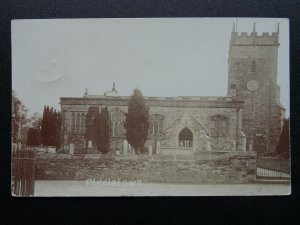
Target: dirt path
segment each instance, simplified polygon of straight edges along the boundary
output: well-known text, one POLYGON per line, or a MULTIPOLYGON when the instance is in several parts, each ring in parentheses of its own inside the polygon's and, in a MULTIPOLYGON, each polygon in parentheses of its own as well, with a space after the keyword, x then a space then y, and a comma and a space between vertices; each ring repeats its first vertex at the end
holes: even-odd
POLYGON ((201 185, 193 184, 172 184, 150 183, 142 183, 138 182, 126 183, 119 183, 116 181, 104 182, 106 181, 94 181, 90 180, 88 181, 36 181, 35 188, 35 196, 238 196, 261 195, 287 195, 291 193, 290 185, 286 184, 199 184, 201 185))

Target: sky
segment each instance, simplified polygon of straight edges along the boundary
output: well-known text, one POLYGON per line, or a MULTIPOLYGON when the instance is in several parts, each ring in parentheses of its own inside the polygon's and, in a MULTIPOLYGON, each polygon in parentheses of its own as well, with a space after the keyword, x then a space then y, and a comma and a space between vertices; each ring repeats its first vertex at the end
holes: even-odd
POLYGON ((48 105, 60 110, 60 97, 82 97, 87 87, 89 95, 101 95, 112 88, 112 83, 115 82, 119 96, 130 96, 134 88, 139 88, 145 96, 226 96, 227 92, 229 45, 233 22, 238 22, 237 26, 238 32, 246 32, 250 33, 253 29, 253 23, 256 22, 256 32, 275 32, 277 22, 280 22, 280 31, 278 57, 278 83, 281 88, 281 102, 287 111, 285 115, 289 116, 289 19, 265 18, 177 18, 114 19, 74 19, 12 20, 12 86, 18 97, 26 106, 30 110, 29 114, 36 112, 42 114, 44 105, 48 105))

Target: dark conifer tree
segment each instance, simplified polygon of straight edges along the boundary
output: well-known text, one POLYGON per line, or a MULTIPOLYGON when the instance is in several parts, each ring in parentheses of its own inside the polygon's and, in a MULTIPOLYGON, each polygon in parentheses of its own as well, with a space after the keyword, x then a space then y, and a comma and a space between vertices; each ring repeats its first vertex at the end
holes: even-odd
POLYGON ((86 117, 86 120, 85 125, 86 123, 85 132, 85 136, 84 134, 86 141, 86 150, 88 146, 88 141, 90 140, 94 142, 95 140, 94 130, 95 128, 95 117, 99 114, 99 110, 98 107, 89 107, 86 117))
POLYGON ((47 145, 50 145, 50 134, 51 126, 50 128, 51 124, 50 126, 51 122, 51 118, 49 106, 47 106, 46 113, 46 124, 45 131, 46 135, 45 140, 46 138, 45 145, 49 146, 47 145))
POLYGON ((51 107, 49 115, 49 121, 48 128, 49 126, 48 136, 49 134, 48 138, 49 136, 48 145, 49 145, 53 146, 55 144, 54 135, 53 135, 55 132, 55 117, 53 107, 51 107))
POLYGON ((61 112, 59 112, 57 113, 56 122, 56 146, 59 147, 60 147, 60 143, 61 129, 61 123, 62 119, 61 116, 61 112))
POLYGON ((99 152, 102 152, 104 147, 103 144, 104 138, 103 125, 104 127, 103 120, 103 116, 102 111, 95 116, 93 133, 94 139, 96 143, 97 148, 99 152))
POLYGON ((32 146, 38 146, 40 144, 39 141, 39 132, 37 128, 29 128, 27 135, 27 145, 32 146))
POLYGON ((45 106, 44 109, 42 121, 41 126, 41 140, 43 145, 46 146, 54 146, 59 147, 60 145, 59 141, 61 124, 61 117, 60 113, 55 111, 52 106, 49 110, 49 106, 45 106))
POLYGON ((282 130, 278 144, 277 143, 276 154, 278 155, 285 158, 289 158, 290 156, 290 144, 289 127, 289 119, 284 119, 284 122, 282 130))
POLYGON ((102 150, 101 152, 105 154, 106 153, 110 150, 110 132, 109 115, 108 108, 106 107, 101 109, 101 128, 100 126, 101 141, 102 150))
POLYGON ((108 108, 106 107, 101 109, 101 113, 97 114, 95 118, 94 131, 94 137, 97 147, 98 151, 99 151, 104 154, 105 154, 109 151, 110 147, 110 141, 109 122, 109 115, 108 108))
POLYGON ((105 153, 109 151, 110 149, 110 134, 111 136, 110 127, 110 121, 109 112, 107 107, 106 106, 102 112, 103 114, 104 126, 103 131, 104 129, 104 143, 105 153))
POLYGON ((42 121, 41 130, 41 140, 43 145, 47 145, 47 133, 48 117, 48 107, 46 106, 44 106, 42 121))
POLYGON ((137 89, 135 89, 132 95, 128 105, 128 113, 126 113, 126 119, 124 124, 126 131, 126 137, 129 144, 134 148, 136 153, 141 154, 139 153, 144 153, 144 146, 147 139, 149 126, 149 107, 146 105, 145 100, 143 96, 141 91, 137 89))

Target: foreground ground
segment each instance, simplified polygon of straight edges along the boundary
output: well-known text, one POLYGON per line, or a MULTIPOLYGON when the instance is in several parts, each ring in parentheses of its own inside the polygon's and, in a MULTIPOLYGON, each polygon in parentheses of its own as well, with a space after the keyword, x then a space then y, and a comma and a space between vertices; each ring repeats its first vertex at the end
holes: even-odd
POLYGON ((35 186, 35 196, 232 196, 267 195, 286 195, 290 194, 290 184, 264 184, 260 183, 244 184, 173 184, 151 183, 142 183, 138 182, 124 183, 101 181, 95 181, 90 180, 86 181, 36 181, 35 186))

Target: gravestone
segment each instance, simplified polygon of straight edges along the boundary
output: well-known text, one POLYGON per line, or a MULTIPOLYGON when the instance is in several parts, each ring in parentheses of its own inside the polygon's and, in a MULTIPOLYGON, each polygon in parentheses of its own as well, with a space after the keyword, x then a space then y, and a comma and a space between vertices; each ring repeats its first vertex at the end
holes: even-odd
POLYGON ((91 140, 88 140, 88 148, 92 148, 93 147, 92 142, 91 140))
POLYGON ((156 154, 159 155, 160 151, 160 143, 161 142, 157 141, 156 148, 156 154))
POLYGON ((128 150, 130 154, 132 150, 132 149, 130 144, 128 144, 128 150))
POLYGON ((48 147, 47 150, 47 152, 52 154, 56 153, 56 148, 54 147, 48 147))
POLYGON ((246 138, 247 137, 243 136, 242 136, 241 140, 242 138, 241 143, 241 149, 242 151, 246 151, 246 138))
POLYGON ((149 156, 152 156, 152 146, 150 144, 148 147, 148 152, 149 156))
POLYGON ((69 147, 71 147, 67 144, 66 143, 63 147, 64 152, 68 152, 69 151, 69 147))
POLYGON ((17 151, 17 147, 18 147, 16 143, 13 143, 12 146, 13 152, 17 151))
POLYGON ((74 154, 74 144, 72 143, 70 143, 69 154, 74 154))
POLYGON ((123 140, 123 154, 127 154, 128 150, 128 144, 127 140, 123 140))
POLYGON ((20 140, 18 143, 17 141, 17 150, 21 150, 22 147, 21 142, 20 140))
POLYGON ((249 151, 253 151, 253 140, 250 140, 249 143, 249 151))
POLYGON ((232 148, 234 152, 236 149, 236 143, 235 139, 232 139, 232 148))
POLYGON ((207 146, 206 147, 206 151, 211 151, 212 150, 211 147, 211 141, 209 136, 207 134, 206 136, 207 146))

